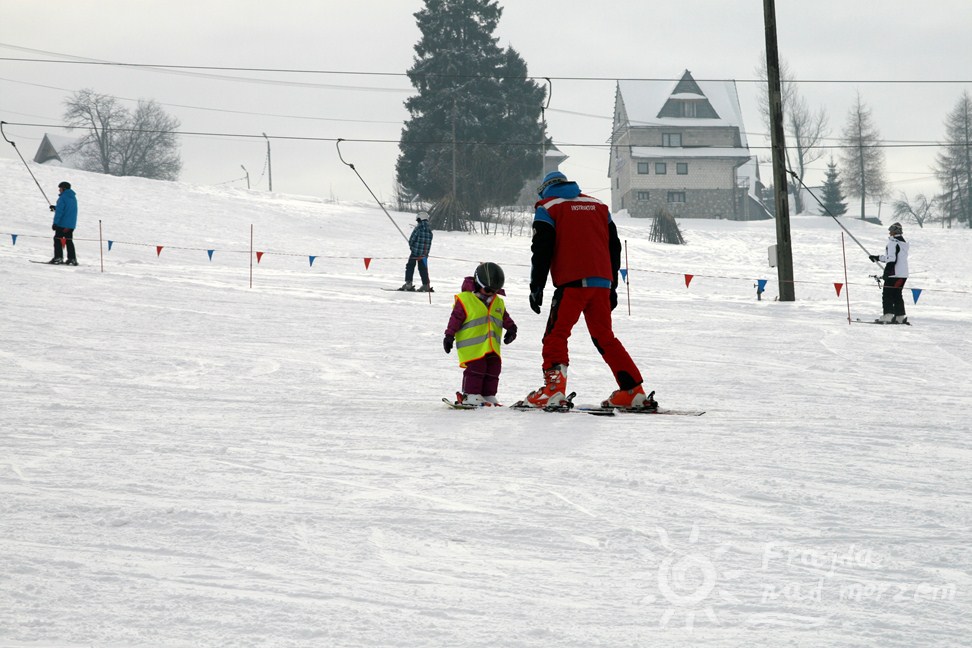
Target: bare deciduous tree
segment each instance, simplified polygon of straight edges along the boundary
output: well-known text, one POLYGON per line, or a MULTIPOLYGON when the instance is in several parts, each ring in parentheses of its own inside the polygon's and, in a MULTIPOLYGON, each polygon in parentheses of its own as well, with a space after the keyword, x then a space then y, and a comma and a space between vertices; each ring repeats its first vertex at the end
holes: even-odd
MULTIPOLYGON (((794 196, 794 209, 796 213, 804 212, 805 208, 801 186, 809 165, 823 156, 822 142, 828 131, 828 119, 825 111, 822 107, 816 111, 811 110, 805 98, 801 95, 786 63, 781 61, 780 68, 780 80, 784 129, 787 146, 788 165, 797 177, 789 180, 790 189, 794 196), (793 154, 791 159, 790 153, 792 149, 793 154)), ((768 133, 771 129, 769 108, 768 87, 764 82, 762 89, 762 100, 759 107, 768 133)), ((766 62, 764 57, 757 68, 758 77, 766 82, 767 76, 766 62)))
POLYGON ((65 120, 70 127, 85 129, 87 133, 70 150, 78 155, 81 169, 119 176, 135 176, 166 180, 177 180, 181 167, 175 131, 180 125, 177 119, 168 115, 156 101, 139 101, 134 114, 123 107, 115 97, 96 93, 88 88, 76 93, 66 101, 65 120))
POLYGON ((914 201, 909 200, 907 194, 902 192, 900 198, 892 202, 893 217, 899 221, 914 221, 919 227, 923 227, 924 222, 931 219, 934 206, 934 201, 929 201, 924 194, 920 193, 916 194, 914 201))
POLYGON ((948 115, 945 122, 946 130, 945 146, 937 156, 934 170, 942 185, 947 215, 949 219, 954 217, 972 228, 972 200, 969 195, 972 190, 972 99, 968 92, 964 92, 954 108, 948 115))
POLYGON ((870 109, 864 104, 858 92, 854 106, 850 109, 843 134, 845 148, 841 160, 841 173, 845 189, 849 195, 860 197, 861 203, 861 219, 865 218, 865 204, 867 197, 878 198, 887 194, 887 185, 884 173, 884 153, 880 146, 880 134, 873 122, 870 109))

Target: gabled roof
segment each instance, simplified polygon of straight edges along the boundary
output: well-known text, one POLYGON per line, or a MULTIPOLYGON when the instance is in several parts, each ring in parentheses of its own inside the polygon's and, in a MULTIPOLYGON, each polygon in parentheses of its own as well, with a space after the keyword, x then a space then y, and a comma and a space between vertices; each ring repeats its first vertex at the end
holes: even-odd
POLYGON ((622 103, 629 127, 634 128, 641 126, 726 126, 738 128, 742 146, 747 146, 741 111, 735 82, 731 80, 707 81, 696 81, 687 69, 677 82, 626 80, 619 81, 617 89, 619 101, 622 103), (676 100, 689 100, 698 101, 701 108, 700 117, 675 117, 670 107, 676 100))
POLYGON ((33 159, 34 162, 41 164, 47 163, 56 165, 57 162, 66 167, 73 167, 76 162, 76 154, 68 154, 64 152, 72 145, 77 143, 78 139, 56 134, 45 133, 43 138, 33 159))

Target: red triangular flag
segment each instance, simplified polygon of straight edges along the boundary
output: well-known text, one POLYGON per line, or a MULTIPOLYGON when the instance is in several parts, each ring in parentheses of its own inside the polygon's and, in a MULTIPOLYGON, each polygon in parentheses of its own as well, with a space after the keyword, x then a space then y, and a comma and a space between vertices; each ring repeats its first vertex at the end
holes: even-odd
POLYGON ((162 250, 164 246, 158 245, 157 248, 157 257, 160 256, 162 250))
POLYGON ((259 251, 257 251, 256 254, 257 263, 259 264, 261 260, 264 253, 265 252, 259 251))
POLYGON ((62 247, 66 247, 66 237, 61 237, 60 242, 61 240, 62 246, 62 247))
POLYGON ((834 285, 836 292, 836 293, 839 298, 843 284, 835 281, 834 285))
POLYGON ((689 274, 685 274, 685 284, 688 289, 689 285, 694 277, 694 275, 689 274))
POLYGON ((368 269, 370 265, 371 259, 366 257, 365 259, 364 257, 364 264, 366 269, 368 269))

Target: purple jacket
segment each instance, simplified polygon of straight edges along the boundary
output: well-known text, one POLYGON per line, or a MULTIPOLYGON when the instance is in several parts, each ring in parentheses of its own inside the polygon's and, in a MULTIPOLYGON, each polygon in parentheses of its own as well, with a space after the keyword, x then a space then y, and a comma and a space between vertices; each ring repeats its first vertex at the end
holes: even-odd
MULTIPOLYGON (((466 318, 465 308, 459 300, 455 300, 455 304, 446 328, 445 335, 454 336, 464 323, 466 318)), ((464 279, 460 292, 473 292, 478 294, 478 288, 473 277, 469 276, 464 279)), ((517 327, 506 309, 504 309, 503 322, 503 329, 515 332, 517 327)), ((505 296, 505 291, 501 289, 496 293, 501 296, 505 296)))

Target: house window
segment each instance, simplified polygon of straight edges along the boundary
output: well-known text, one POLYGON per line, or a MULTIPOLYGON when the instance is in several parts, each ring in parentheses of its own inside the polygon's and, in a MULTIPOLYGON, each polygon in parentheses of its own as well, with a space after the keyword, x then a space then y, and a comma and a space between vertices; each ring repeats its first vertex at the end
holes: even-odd
POLYGON ((667 197, 667 202, 672 203, 686 203, 685 192, 668 192, 667 197))
POLYGON ((697 117, 697 104, 694 102, 686 101, 681 103, 682 113, 682 117, 697 117))
POLYGON ((682 147, 681 133, 662 133, 662 147, 682 147))
POLYGON ((638 162, 637 166, 638 170, 638 174, 649 174, 649 162, 638 162))
POLYGON ((642 201, 648 201, 650 197, 650 192, 646 191, 636 191, 637 200, 642 201))
POLYGON ((676 163, 676 171, 678 175, 688 175, 688 163, 676 163))
POLYGON ((665 175, 667 172, 667 163, 663 162, 655 162, 655 173, 658 175, 665 175))

